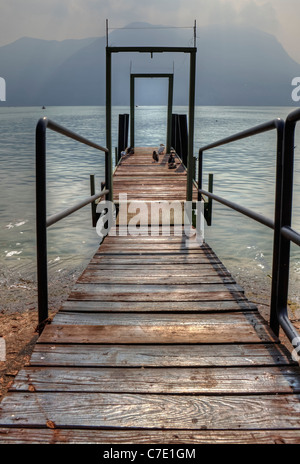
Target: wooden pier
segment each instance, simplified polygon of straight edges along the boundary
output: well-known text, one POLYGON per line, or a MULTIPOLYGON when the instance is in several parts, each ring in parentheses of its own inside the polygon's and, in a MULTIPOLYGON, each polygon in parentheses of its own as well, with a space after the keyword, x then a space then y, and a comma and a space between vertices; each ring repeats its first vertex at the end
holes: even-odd
MULTIPOLYGON (((255 305, 248 301, 243 292, 208 244, 188 246, 187 236, 175 234, 176 220, 172 224, 169 235, 123 235, 128 224, 120 218, 115 228, 115 235, 109 235, 97 251, 52 322, 46 326, 36 345, 29 364, 18 374, 12 387, 0 405, 0 443, 167 443, 198 444, 217 443, 300 443, 300 383, 299 366, 272 332, 255 305)), ((128 202, 135 200, 150 203, 164 200, 184 202, 186 197, 186 169, 177 159, 176 169, 168 169, 166 155, 153 164, 152 149, 140 149, 120 163, 114 174, 114 198, 117 202, 120 194, 126 194, 128 202)))

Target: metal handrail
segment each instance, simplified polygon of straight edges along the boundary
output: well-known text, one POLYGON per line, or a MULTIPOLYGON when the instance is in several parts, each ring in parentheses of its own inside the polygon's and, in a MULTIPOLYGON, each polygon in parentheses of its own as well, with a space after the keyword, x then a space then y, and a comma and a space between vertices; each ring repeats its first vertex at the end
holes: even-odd
POLYGON ((105 195, 110 191, 107 190, 103 190, 100 192, 96 193, 96 194, 85 199, 73 206, 64 210, 61 212, 53 215, 46 219, 46 226, 48 227, 63 219, 68 216, 72 214, 83 207, 91 203, 101 197, 105 195))
POLYGON ((110 191, 112 191, 111 186, 112 181, 111 176, 111 168, 108 164, 111 162, 109 150, 71 131, 49 119, 45 117, 39 120, 36 127, 36 237, 37 259, 37 278, 38 300, 39 326, 40 334, 44 325, 48 318, 48 277, 47 254, 47 228, 57 222, 83 207, 91 203, 102 196, 107 195, 109 200, 110 191), (105 153, 105 185, 106 189, 83 200, 71 207, 59 213, 53 215, 47 218, 46 215, 46 132, 48 128, 67 137, 105 153))
POLYGON ((216 195, 211 192, 201 189, 197 190, 203 195, 208 197, 219 202, 220 203, 256 221, 272 229, 274 229, 275 228, 274 221, 247 208, 225 199, 225 198, 216 195))
POLYGON ((277 303, 276 307, 278 322, 291 342, 297 348, 300 344, 300 336, 289 319, 287 310, 288 304, 289 277, 290 263, 290 243, 291 241, 300 247, 300 234, 291 227, 292 215, 293 184, 294 164, 294 143, 296 123, 300 120, 300 110, 298 109, 288 115, 285 122, 284 145, 284 153, 282 179, 282 192, 281 207, 279 225, 275 233, 279 242, 279 264, 277 272, 277 279, 278 283, 276 299, 277 303))
POLYGON ((297 245, 300 246, 300 234, 290 227, 288 226, 284 226, 282 227, 281 228, 281 234, 288 239, 297 245))
POLYGON ((221 146, 252 136, 276 129, 278 142, 277 143, 277 156, 279 150, 281 151, 280 160, 282 156, 282 143, 283 137, 284 121, 279 118, 273 120, 254 127, 246 130, 225 138, 219 140, 213 143, 204 146, 199 149, 198 168, 198 186, 200 190, 202 187, 202 181, 203 159, 203 152, 221 146))
MULTIPOLYGON (((283 163, 288 162, 284 158, 284 151, 286 151, 286 124, 282 119, 278 118, 273 120, 238 133, 205 146, 199 149, 198 180, 198 200, 204 195, 221 203, 274 230, 273 251, 271 300, 270 309, 270 325, 276 335, 279 336, 279 326, 282 326, 291 341, 291 336, 295 339, 297 333, 290 323, 286 323, 286 317, 280 319, 278 310, 279 300, 279 290, 282 284, 282 277, 279 272, 282 261, 281 255, 282 235, 300 245, 300 237, 292 230, 290 230, 286 227, 281 227, 282 221, 283 199, 283 163), (276 129, 277 133, 276 179, 275 198, 275 204, 274 221, 249 209, 206 191, 202 189, 203 156, 203 152, 227 144, 246 138, 269 131, 276 129)), ((287 292, 284 299, 285 303, 285 310, 287 307, 287 292)), ((283 224, 290 227, 290 222, 288 221, 283 224)), ((300 111, 297 114, 300 120, 300 111)), ((290 146, 295 146, 291 142, 290 146)))

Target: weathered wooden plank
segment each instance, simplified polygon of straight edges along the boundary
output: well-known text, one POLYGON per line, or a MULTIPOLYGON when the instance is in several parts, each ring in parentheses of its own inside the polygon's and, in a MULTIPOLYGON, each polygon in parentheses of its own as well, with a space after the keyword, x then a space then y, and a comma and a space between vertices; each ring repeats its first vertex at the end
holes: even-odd
MULTIPOLYGON (((125 198, 123 196, 119 198, 120 192, 127 195, 126 201, 130 201, 130 196, 134 196, 137 201, 141 201, 145 198, 146 203, 150 204, 150 200, 154 202, 161 201, 167 201, 171 203, 174 201, 174 196, 178 202, 179 201, 183 203, 186 199, 186 192, 183 185, 177 189, 172 190, 171 183, 169 187, 166 184, 164 191, 154 185, 153 184, 152 188, 147 190, 143 185, 137 185, 136 188, 131 187, 123 184, 119 184, 114 193, 116 198, 116 202, 120 203, 124 202, 125 198), (138 186, 141 188, 138 190, 138 186), (149 198, 147 201, 147 196, 149 198)), ((164 181, 161 183, 165 184, 164 181)), ((176 179, 173 180, 176 182, 176 179)))
POLYGON ((132 254, 137 253, 158 253, 162 252, 164 253, 168 252, 173 253, 183 253, 187 252, 191 254, 201 254, 211 256, 211 254, 205 249, 203 250, 199 244, 195 243, 192 248, 187 243, 187 245, 183 242, 176 244, 159 244, 137 243, 139 244, 131 243, 120 243, 116 249, 116 244, 108 244, 104 243, 99 249, 98 254, 110 252, 117 253, 124 253, 124 252, 132 254))
MULTIPOLYGON (((152 201, 156 201, 157 197, 157 196, 154 191, 152 194, 140 194, 132 192, 132 193, 128 192, 126 189, 122 189, 118 192, 114 192, 114 201, 115 203, 119 203, 119 196, 121 193, 125 193, 128 195, 127 198, 128 201, 134 201, 138 200, 140 201, 142 200, 146 202, 152 201)), ((162 194, 160 198, 169 202, 173 202, 173 195, 169 194, 162 194)), ((182 192, 182 194, 178 195, 177 199, 181 201, 185 201, 186 196, 186 192, 182 192)), ((193 201, 197 201, 197 193, 193 193, 193 201)))
POLYGON ((130 301, 212 301, 246 299, 244 295, 239 291, 239 287, 231 284, 226 285, 218 284, 187 285, 189 284, 179 286, 173 285, 144 285, 120 284, 116 285, 112 284, 82 284, 75 285, 69 296, 70 300, 74 299, 81 300, 102 300, 113 301, 117 300, 130 301))
MULTIPOLYGON (((200 253, 204 255, 217 257, 211 248, 207 246, 205 242, 196 240, 196 230, 192 228, 193 235, 190 237, 179 235, 181 232, 181 226, 179 226, 178 235, 170 235, 171 239, 165 240, 168 235, 155 235, 148 234, 148 241, 145 235, 133 235, 129 234, 125 237, 113 237, 111 230, 108 236, 100 246, 96 253, 101 253, 105 251, 113 250, 115 252, 125 250, 134 254, 136 251, 156 254, 160 252, 167 252, 179 254, 187 250, 191 253, 200 253), (118 244, 116 239, 121 241, 118 244)), ((171 227, 164 228, 164 226, 160 226, 161 229, 168 232, 171 231, 171 227)), ((171 226, 174 227, 173 232, 176 233, 176 226, 171 226)), ((154 230, 149 227, 149 231, 154 230)), ((139 228, 135 231, 139 232, 139 228)))
POLYGON ((177 301, 184 301, 188 302, 193 301, 223 301, 246 300, 246 297, 241 293, 236 293, 227 291, 204 292, 184 294, 185 293, 172 294, 168 297, 166 294, 136 293, 117 292, 109 293, 100 292, 99 289, 94 291, 84 292, 82 288, 77 291, 72 291, 69 297, 69 300, 87 301, 123 301, 132 302, 130 301, 145 302, 150 301, 157 302, 168 301, 172 302, 177 301))
POLYGON ((169 179, 165 177, 161 178, 157 178, 160 176, 155 176, 153 180, 149 184, 149 178, 145 179, 144 177, 133 176, 135 181, 133 184, 132 178, 127 178, 123 175, 114 179, 114 184, 117 189, 121 187, 125 187, 130 191, 139 191, 141 194, 145 192, 151 192, 153 188, 156 192, 160 191, 163 193, 167 193, 170 191, 176 194, 179 191, 184 191, 184 187, 186 187, 186 175, 176 175, 169 179), (176 183, 174 183, 174 178, 176 179, 176 183), (166 186, 169 187, 166 191, 166 186))
POLYGON ((128 168, 131 169, 132 167, 132 176, 131 180, 136 180, 137 177, 143 177, 143 181, 149 183, 150 177, 157 177, 153 184, 160 182, 165 179, 171 179, 176 180, 181 177, 182 178, 186 178, 187 174, 180 168, 172 170, 172 171, 165 167, 162 169, 160 169, 160 166, 155 166, 153 165, 147 169, 147 166, 139 165, 135 166, 133 165, 129 167, 122 167, 122 169, 118 169, 114 175, 114 179, 118 179, 122 180, 123 177, 128 179, 128 168))
MULTIPOLYGON (((140 227, 133 229, 125 224, 114 224, 111 228, 108 234, 108 238, 104 240, 108 240, 112 237, 121 237, 121 239, 127 238, 137 240, 138 243, 140 239, 144 239, 146 237, 153 239, 159 238, 164 240, 167 238, 173 239, 180 240, 185 236, 184 230, 180 231, 179 225, 174 226, 170 224, 170 227, 166 229, 166 228, 159 224, 158 224, 156 228, 152 228, 147 225, 140 224, 140 227)), ((207 244, 204 241, 202 247, 206 247, 207 244)), ((211 249, 208 247, 209 251, 211 249)))
POLYGON ((223 338, 225 337, 227 342, 232 342, 232 338, 238 340, 237 325, 241 335, 241 339, 255 336, 255 340, 251 341, 258 341, 257 337, 262 337, 259 339, 268 341, 272 340, 277 341, 269 327, 258 312, 247 312, 243 314, 238 313, 208 314, 181 314, 180 320, 176 314, 162 313, 158 319, 157 314, 141 313, 81 313, 61 312, 56 315, 55 319, 52 323, 53 326, 57 325, 84 326, 93 326, 98 327, 100 331, 104 328, 107 333, 110 327, 113 335, 124 337, 122 326, 128 329, 133 337, 137 335, 139 340, 143 330, 150 338, 155 337, 162 332, 167 332, 161 337, 167 339, 170 343, 175 342, 176 336, 180 339, 179 343, 186 342, 194 343, 201 342, 202 337, 212 339, 212 337, 223 338), (174 341, 172 341, 172 333, 174 336, 174 341))
POLYGON ((173 286, 171 282, 162 286, 155 284, 124 284, 120 282, 116 284, 92 284, 79 283, 74 286, 74 292, 97 293, 102 295, 106 293, 110 294, 115 293, 119 294, 124 293, 150 294, 155 296, 155 294, 164 295, 171 299, 170 292, 176 293, 176 296, 183 293, 185 295, 198 295, 199 293, 220 292, 242 292, 243 290, 238 284, 209 283, 200 285, 190 284, 189 286, 185 285, 177 285, 173 286))
MULTIPOLYGON (((156 165, 152 164, 151 166, 143 166, 139 165, 135 166, 133 165, 129 167, 132 177, 139 176, 148 177, 152 176, 156 176, 158 172, 161 179, 165 176, 171 178, 175 178, 179 175, 186 176, 186 172, 179 170, 173 169, 175 170, 170 170, 165 165, 162 170, 162 165, 156 165)), ((120 165, 117 170, 114 174, 115 177, 122 177, 123 175, 128 176, 128 167, 120 165)))
POLYGON ((186 185, 186 177, 185 173, 169 173, 169 176, 160 176, 160 172, 159 174, 158 171, 149 184, 149 179, 144 177, 143 175, 137 175, 135 172, 134 179, 133 183, 133 177, 128 174, 126 175, 125 174, 119 177, 115 176, 113 180, 115 186, 117 187, 123 184, 134 188, 135 185, 140 185, 144 187, 151 186, 152 184, 155 186, 161 186, 165 185, 170 186, 174 191, 176 188, 177 182, 179 186, 186 185), (176 179, 176 183, 174 186, 174 179, 176 179))
MULTIPOLYGON (((180 185, 179 183, 178 189, 172 188, 172 183, 165 183, 164 179, 162 179, 161 182, 165 187, 163 190, 159 185, 153 184, 151 189, 139 182, 134 188, 133 184, 119 183, 115 189, 115 193, 117 197, 117 202, 122 202, 126 201, 126 199, 123 195, 120 199, 119 194, 122 193, 127 195, 127 201, 129 200, 129 195, 135 195, 137 200, 140 201, 143 199, 143 196, 153 197, 152 202, 163 201, 169 198, 169 202, 171 203, 176 200, 183 203, 186 199, 186 191, 183 190, 185 186, 183 181, 180 185)), ((177 183, 177 179, 173 178, 173 183, 177 183)), ((151 202, 148 200, 149 204, 151 202)))
MULTIPOLYGON (((218 263, 212 265, 208 263, 199 264, 196 268, 188 264, 183 263, 179 264, 176 264, 176 270, 173 264, 167 264, 151 263, 146 265, 147 271, 145 272, 154 273, 160 272, 164 273, 168 272, 174 269, 174 275, 182 273, 191 273, 191 275, 200 275, 206 272, 209 275, 216 273, 220 275, 230 275, 226 269, 218 263)), ((116 271, 125 274, 124 270, 127 272, 140 270, 141 272, 145 270, 145 267, 139 264, 131 263, 120 263, 119 265, 117 261, 107 263, 103 260, 96 263, 89 263, 86 269, 105 270, 109 273, 116 271)))
MULTIPOLYGON (((149 182, 149 178, 146 182, 139 181, 134 177, 135 184, 132 183, 134 179, 131 179, 131 183, 122 181, 124 178, 122 175, 119 179, 121 182, 116 183, 115 194, 124 193, 128 195, 134 194, 137 196, 137 200, 142 199, 143 195, 148 195, 154 197, 153 201, 160 201, 165 200, 167 196, 170 198, 170 202, 177 201, 184 202, 186 199, 186 190, 184 193, 184 190, 186 187, 185 179, 182 177, 183 181, 178 183, 178 189, 174 187, 175 182, 177 186, 177 179, 173 178, 170 182, 166 182, 166 179, 161 179, 159 184, 149 182)), ((119 198, 117 195, 117 200, 121 202, 127 201, 125 197, 119 198)))
MULTIPOLYGON (((172 183, 166 184, 163 179, 160 185, 156 184, 149 185, 139 183, 135 185, 129 183, 121 182, 118 183, 116 189, 116 193, 124 192, 128 195, 135 194, 138 198, 142 198, 145 195, 153 196, 153 201, 157 201, 157 197, 159 196, 159 201, 163 200, 167 197, 170 197, 170 202, 174 201, 174 196, 178 202, 178 200, 184 202, 185 200, 184 194, 186 195, 185 187, 185 182, 179 183, 178 188, 172 188, 172 183)), ((124 198, 118 199, 120 201, 124 201, 124 198)), ((175 180, 174 179, 173 184, 175 180)))
POLYGON ((102 266, 102 269, 95 265, 88 265, 79 280, 83 276, 103 276, 110 277, 108 278, 116 277, 120 280, 125 277, 132 277, 130 276, 143 277, 171 278, 182 277, 203 277, 208 276, 212 277, 214 276, 233 279, 229 272, 224 268, 218 266, 214 267, 210 265, 203 265, 195 267, 183 265, 175 269, 171 266, 164 268, 164 266, 152 265, 149 273, 149 268, 142 268, 139 266, 128 267, 123 266, 113 268, 114 272, 108 276, 107 273, 111 269, 110 265, 109 267, 102 266))
POLYGON ((53 427, 95 427, 138 428, 149 429, 158 428, 199 430, 204 428, 212 430, 229 429, 237 430, 262 429, 300 429, 300 395, 280 395, 246 396, 241 397, 229 396, 202 396, 118 394, 94 393, 27 393, 9 393, 1 402, 0 426, 14 426, 23 427, 28 425, 46 428, 49 421, 53 427))
POLYGON ((100 249, 95 255, 95 258, 100 257, 112 257, 116 256, 121 257, 129 256, 134 258, 135 257, 141 257, 139 256, 147 257, 148 255, 153 256, 184 256, 186 255, 196 257, 199 255, 201 257, 205 257, 215 259, 215 255, 210 255, 207 253, 205 253, 200 249, 198 243, 196 249, 195 245, 192 246, 188 246, 179 251, 174 249, 175 250, 160 249, 159 246, 156 250, 153 248, 148 248, 138 247, 134 249, 132 248, 126 247, 118 249, 112 247, 100 249))
MULTIPOLYGON (((177 248, 179 252, 185 245, 189 246, 189 242, 188 238, 182 239, 182 236, 170 235, 171 236, 154 235, 134 236, 128 235, 124 237, 115 235, 109 235, 105 239, 102 245, 99 247, 99 253, 101 249, 116 247, 125 249, 136 248, 140 247, 141 251, 144 249, 151 248, 155 251, 159 248, 161 249, 166 248, 170 249, 172 247, 177 248)), ((203 242, 201 249, 203 253, 213 254, 213 251, 203 242)))
POLYGON ((123 244, 119 244, 119 247, 117 249, 115 244, 109 245, 102 245, 99 249, 96 254, 105 254, 114 253, 120 254, 124 253, 134 255, 137 253, 142 254, 158 254, 162 253, 164 254, 169 253, 178 255, 183 253, 187 253, 192 255, 199 254, 210 257, 215 257, 215 254, 210 253, 206 250, 201 249, 201 245, 195 241, 179 244, 170 245, 160 244, 123 244))
MULTIPOLYGON (((159 189, 156 189, 154 185, 151 190, 147 190, 140 192, 128 186, 123 185, 119 185, 114 194, 115 202, 119 203, 124 201, 123 195, 121 198, 120 195, 121 193, 127 195, 127 201, 131 200, 133 196, 135 200, 142 201, 142 200, 148 203, 153 202, 157 202, 158 197, 160 201, 167 201, 173 203, 175 197, 177 202, 178 201, 183 203, 186 199, 186 191, 184 191, 184 187, 177 190, 173 192, 170 184, 170 190, 167 185, 164 192, 159 189)), ((193 200, 197 200, 197 195, 195 191, 193 194, 193 200)), ((139 187, 143 189, 143 185, 139 187)), ((174 182, 176 181, 174 178, 174 182)), ((164 181, 161 182, 164 183, 164 181)))
POLYGON ((68 320, 71 325, 94 325, 101 326, 106 325, 113 326, 111 325, 141 326, 163 326, 176 325, 189 328, 194 327, 208 328, 212 327, 238 325, 242 327, 258 327, 262 326, 271 332, 268 325, 258 312, 248 311, 244 313, 226 313, 220 314, 216 313, 212 314, 208 314, 204 313, 200 314, 189 313, 183 314, 161 313, 159 315, 146 312, 142 313, 96 313, 60 312, 56 314, 52 324, 68 324, 68 320))
POLYGON ((94 269, 87 269, 81 276, 76 283, 108 283, 115 284, 119 282, 123 284, 154 284, 158 285, 173 284, 171 285, 211 284, 223 283, 226 284, 234 284, 235 282, 232 277, 224 277, 216 275, 188 276, 190 275, 175 276, 171 275, 158 275, 156 276, 152 274, 144 275, 139 275, 137 270, 130 275, 129 272, 116 274, 115 273, 107 275, 107 272, 94 269))
POLYGON ((135 301, 84 301, 68 300, 63 303, 60 311, 63 312, 119 312, 172 312, 176 313, 187 312, 198 312, 249 311, 257 310, 256 305, 250 303, 246 300, 210 301, 192 301, 188 302, 182 301, 145 301, 141 302, 135 301))
MULTIPOLYGON (((158 165, 153 169, 149 169, 147 170, 146 166, 138 165, 136 166, 130 166, 129 169, 132 167, 132 174, 131 181, 135 180, 138 183, 147 183, 148 185, 153 182, 154 186, 159 184, 162 185, 164 180, 171 180, 176 181, 182 179, 186 179, 187 176, 185 172, 180 169, 169 171, 168 168, 160 170, 158 165), (152 177, 151 182, 150 181, 149 177, 152 177), (137 179, 141 177, 143 179, 137 179)), ((118 179, 121 183, 123 179, 128 180, 128 167, 127 169, 123 167, 122 170, 118 169, 114 177, 114 181, 118 179)), ((175 190, 175 181, 173 185, 173 190, 175 190)))
POLYGON ((299 367, 223 368, 129 368, 77 368, 29 367, 20 371, 14 381, 11 391, 63 392, 126 393, 142 394, 146 393, 159 394, 179 394, 224 395, 228 394, 237 395, 243 394, 282 393, 300 393, 300 374, 299 367))
MULTIPOLYGON (((120 175, 119 179, 119 183, 116 183, 116 193, 124 193, 128 194, 132 193, 136 193, 137 197, 137 200, 141 200, 143 193, 143 188, 148 185, 153 183, 153 187, 152 192, 154 197, 153 201, 160 201, 165 199, 164 196, 169 196, 171 201, 178 200, 184 202, 186 199, 186 191, 184 196, 185 177, 182 177, 183 182, 179 183, 179 188, 178 192, 174 184, 177 183, 178 177, 174 176, 173 178, 169 177, 163 177, 159 179, 155 182, 153 182, 153 177, 156 176, 153 172, 151 181, 148 176, 148 178, 144 176, 143 180, 138 180, 136 175, 131 178, 131 184, 124 182, 125 176, 124 174, 120 175), (140 193, 134 187, 133 181, 135 184, 140 186, 140 193), (161 190, 160 185, 165 185, 165 190, 163 191, 161 190)), ((146 189, 145 194, 150 194, 151 192, 149 188, 148 192, 146 189)), ((196 190, 196 188, 192 194, 197 194, 196 190)), ((124 198, 117 199, 124 202, 124 198)), ((197 195, 196 196, 197 201, 197 195)))
MULTIPOLYGON (((101 246, 107 243, 117 245, 118 246, 129 243, 136 244, 141 243, 139 244, 149 243, 157 245, 158 243, 165 244, 178 244, 183 242, 188 238, 182 233, 179 235, 157 235, 133 236, 129 235, 122 237, 123 236, 116 237, 110 234, 106 238, 101 246)), ((205 241, 201 248, 212 251, 205 241)))
POLYGON ((228 367, 290 365, 292 362, 290 353, 282 345, 270 344, 246 344, 224 345, 220 344, 208 345, 131 345, 92 345, 44 344, 38 343, 34 349, 31 359, 31 366, 43 366, 120 367, 204 367, 228 367))
MULTIPOLYGON (((153 202, 168 200, 170 203, 174 201, 174 197, 177 201, 184 202, 186 199, 185 183, 183 182, 179 184, 178 189, 172 188, 172 183, 166 183, 163 178, 160 182, 165 186, 163 190, 159 185, 153 184, 151 190, 149 187, 147 190, 147 185, 141 183, 138 183, 135 188, 132 183, 128 184, 119 182, 114 192, 116 197, 117 202, 124 202, 125 198, 122 196, 120 199, 119 194, 122 193, 127 195, 127 202, 130 195, 135 195, 136 200, 141 201, 145 195, 146 199, 148 197, 146 196, 153 197, 153 202)), ((177 183, 177 179, 173 178, 173 183, 177 183)))
POLYGON ((197 431, 191 430, 187 431, 183 430, 162 430, 149 431, 141 430, 137 431, 133 430, 97 430, 85 428, 83 429, 55 429, 4 428, 0 428, 0 443, 5 444, 42 444, 46 443, 59 444, 129 444, 184 444, 188 445, 225 444, 300 444, 300 430, 242 430, 236 431, 232 430, 228 431, 224 430, 213 431, 205 430, 197 431))
POLYGON ((117 255, 98 255, 93 257, 90 262, 92 264, 97 264, 102 261, 106 263, 125 264, 138 264, 142 265, 155 264, 160 264, 165 265, 172 264, 177 266, 179 264, 186 264, 186 263, 198 265, 208 263, 214 264, 218 264, 221 262, 219 260, 214 258, 210 259, 208 257, 200 255, 199 256, 195 255, 194 256, 188 255, 183 255, 155 254, 149 254, 140 256, 128 255, 117 255))
POLYGON ((201 325, 202 324, 163 324, 151 325, 151 324, 135 326, 135 325, 71 325, 62 325, 55 323, 46 327, 39 340, 39 343, 84 343, 89 344, 93 343, 118 344, 181 344, 216 343, 252 343, 273 342, 278 340, 269 331, 267 326, 259 325, 253 327, 249 324, 242 325, 225 323, 201 325))

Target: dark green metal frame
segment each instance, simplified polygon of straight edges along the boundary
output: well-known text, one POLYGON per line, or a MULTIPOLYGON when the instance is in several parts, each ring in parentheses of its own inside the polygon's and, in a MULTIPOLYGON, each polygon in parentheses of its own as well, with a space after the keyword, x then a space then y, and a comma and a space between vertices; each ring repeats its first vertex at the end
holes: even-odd
POLYGON ((140 74, 131 74, 130 77, 130 145, 134 147, 135 145, 135 78, 168 78, 169 83, 168 90, 168 106, 167 129, 167 137, 166 148, 167 152, 170 152, 171 145, 172 125, 172 118, 173 96, 173 91, 174 79, 173 74, 163 74, 155 73, 157 74, 145 73, 140 74))
MULTIPOLYGON (((188 130, 188 151, 187 174, 187 201, 192 201, 193 185, 193 171, 194 127, 195 101, 196 64, 196 47, 111 47, 107 46, 106 49, 106 144, 110 154, 110 161, 109 165, 110 173, 112 173, 112 132, 111 128, 112 124, 112 85, 111 81, 112 73, 112 53, 148 53, 152 56, 155 53, 186 53, 190 55, 190 71, 189 94, 189 107, 188 130)), ((111 189, 110 196, 112 199, 113 193, 111 189)))

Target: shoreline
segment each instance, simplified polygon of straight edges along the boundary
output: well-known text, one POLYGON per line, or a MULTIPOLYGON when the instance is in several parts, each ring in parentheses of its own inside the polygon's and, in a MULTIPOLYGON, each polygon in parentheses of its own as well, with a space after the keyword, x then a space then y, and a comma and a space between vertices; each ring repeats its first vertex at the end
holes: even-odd
MULTIPOLYGON (((17 374, 30 360, 31 354, 39 337, 38 332, 37 287, 35 280, 27 280, 21 278, 17 283, 5 286, 2 285, 1 296, 2 306, 4 306, 0 314, 0 337, 4 337, 6 346, 6 362, 0 361, 0 403, 7 393, 17 374)), ((60 308, 63 302, 67 299, 70 292, 76 281, 82 272, 84 266, 71 271, 66 271, 60 275, 61 279, 49 279, 49 319, 53 318, 60 308)))

